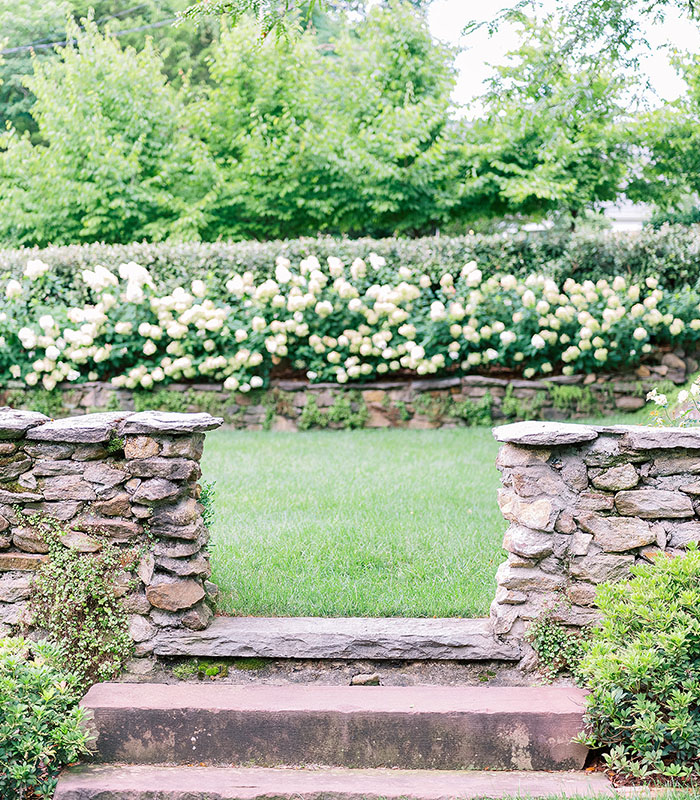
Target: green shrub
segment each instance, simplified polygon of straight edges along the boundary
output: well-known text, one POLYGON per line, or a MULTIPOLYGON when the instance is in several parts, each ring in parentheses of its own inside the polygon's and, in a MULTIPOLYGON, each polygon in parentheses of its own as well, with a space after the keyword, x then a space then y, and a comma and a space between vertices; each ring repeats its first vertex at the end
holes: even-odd
POLYGON ((7 799, 22 800, 38 796, 47 800, 53 796, 58 773, 63 766, 76 760, 87 751, 87 733, 81 726, 85 713, 77 707, 81 692, 78 677, 62 669, 63 654, 54 644, 29 642, 22 639, 0 639, 0 796, 7 799))
POLYGON ((552 681, 562 673, 570 673, 577 674, 584 652, 587 634, 583 632, 569 629, 552 619, 551 613, 544 613, 530 624, 526 637, 531 644, 538 657, 538 668, 547 681, 552 681))
POLYGON ((614 770, 640 778, 659 777, 677 779, 697 778, 700 774, 700 582, 700 551, 692 549, 684 556, 673 558, 660 557, 653 565, 634 566, 632 581, 600 586, 596 601, 603 615, 602 624, 592 630, 590 646, 580 666, 580 671, 591 691, 587 701, 586 732, 580 739, 592 748, 610 748, 605 758, 614 770))
POLYGON ((99 553, 80 553, 62 544, 59 538, 64 534, 56 525, 33 517, 29 521, 38 528, 49 547, 49 560, 39 568, 35 579, 31 603, 34 624, 47 631, 49 638, 61 646, 64 667, 75 674, 81 685, 86 687, 92 683, 117 677, 131 654, 132 644, 128 629, 128 617, 116 589, 129 582, 129 575, 124 568, 133 566, 137 557, 135 553, 121 550, 113 544, 103 542, 99 553))

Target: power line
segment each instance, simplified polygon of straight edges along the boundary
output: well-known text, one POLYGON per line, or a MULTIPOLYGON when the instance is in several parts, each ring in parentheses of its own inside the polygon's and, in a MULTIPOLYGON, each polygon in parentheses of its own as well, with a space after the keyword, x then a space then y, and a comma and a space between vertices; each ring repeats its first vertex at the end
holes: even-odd
MULTIPOLYGON (((33 50, 50 49, 48 48, 63 46, 76 43, 75 39, 66 40, 40 44, 29 44, 0 50, 0 55, 12 55, 33 50)), ((161 21, 115 32, 109 35, 117 37, 132 33, 139 32, 144 30, 162 27, 169 25, 176 21, 178 17, 173 17, 161 21)))

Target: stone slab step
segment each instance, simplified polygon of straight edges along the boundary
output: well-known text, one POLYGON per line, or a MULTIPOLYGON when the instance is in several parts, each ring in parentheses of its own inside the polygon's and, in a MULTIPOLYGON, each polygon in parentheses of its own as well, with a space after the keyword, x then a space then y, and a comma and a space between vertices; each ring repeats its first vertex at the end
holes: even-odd
POLYGON ((475 798, 534 797, 605 797, 615 795, 607 779, 602 773, 493 772, 313 769, 289 769, 173 767, 150 766, 77 767, 66 771, 59 781, 54 800, 271 800, 371 800, 403 798, 407 800, 442 800, 475 798))
POLYGON ((248 657, 314 659, 490 660, 518 661, 520 654, 518 644, 500 642, 493 636, 489 619, 353 618, 280 618, 216 617, 208 629, 198 632, 183 630, 161 630, 156 641, 155 654, 162 656, 215 657, 248 657))
POLYGON ((491 687, 449 686, 375 687, 304 685, 149 684, 104 683, 93 686, 81 703, 92 714, 96 737, 95 761, 145 764, 154 763, 266 766, 319 764, 352 768, 551 770, 579 769, 584 765, 587 749, 571 741, 582 727, 584 692, 570 687, 491 687))

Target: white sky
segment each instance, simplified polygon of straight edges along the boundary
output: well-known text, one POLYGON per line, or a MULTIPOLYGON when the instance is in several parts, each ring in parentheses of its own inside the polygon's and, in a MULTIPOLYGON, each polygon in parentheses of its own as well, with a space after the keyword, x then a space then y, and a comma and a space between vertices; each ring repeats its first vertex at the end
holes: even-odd
MULTIPOLYGON (((432 33, 438 39, 463 48, 456 61, 459 73, 455 96, 456 104, 465 106, 461 112, 470 117, 480 109, 471 101, 484 92, 483 80, 491 74, 490 64, 502 63, 507 52, 517 46, 517 36, 513 27, 504 27, 491 37, 482 29, 465 37, 460 34, 466 23, 472 19, 481 20, 493 18, 499 9, 508 5, 508 0, 435 0, 429 9, 429 20, 432 33)), ((644 57, 643 68, 660 99, 670 100, 682 93, 684 84, 670 65, 664 46, 670 43, 678 49, 700 52, 700 28, 676 11, 671 10, 663 24, 648 25, 647 38, 653 49, 644 57)), ((543 0, 543 12, 554 11, 567 0, 543 0)))

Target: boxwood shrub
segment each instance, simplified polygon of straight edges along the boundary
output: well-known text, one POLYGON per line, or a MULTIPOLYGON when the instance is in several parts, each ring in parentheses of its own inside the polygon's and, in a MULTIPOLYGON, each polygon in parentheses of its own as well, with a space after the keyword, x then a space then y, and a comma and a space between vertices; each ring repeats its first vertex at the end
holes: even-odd
POLYGON ((598 589, 597 602, 603 616, 600 626, 593 629, 591 643, 581 663, 580 672, 591 691, 587 703, 587 732, 580 738, 590 747, 607 749, 606 759, 613 770, 641 779, 697 780, 700 776, 700 551, 692 548, 686 555, 674 558, 659 556, 654 564, 634 567, 632 581, 602 586, 598 589))

